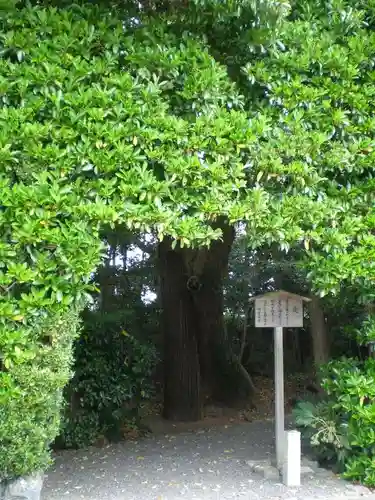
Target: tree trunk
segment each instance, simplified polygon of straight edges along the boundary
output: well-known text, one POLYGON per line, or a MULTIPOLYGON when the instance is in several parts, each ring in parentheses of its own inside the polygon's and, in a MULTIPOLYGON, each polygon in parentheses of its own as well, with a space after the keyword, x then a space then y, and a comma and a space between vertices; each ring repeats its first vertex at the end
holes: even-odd
POLYGON ((194 421, 202 418, 202 406, 200 386, 200 366, 199 362, 196 329, 196 318, 192 301, 186 285, 186 275, 182 251, 171 250, 170 241, 164 240, 159 246, 160 283, 161 303, 163 312, 162 321, 164 336, 164 417, 170 420, 185 421, 194 421))
POLYGON ((250 377, 233 352, 226 334, 223 312, 223 279, 226 275, 229 255, 234 236, 234 229, 222 223, 223 239, 213 243, 211 247, 195 250, 176 247, 173 251, 170 240, 164 240, 159 247, 161 286, 161 293, 165 347, 165 373, 164 416, 169 419, 180 420, 196 420, 202 417, 203 394, 217 401, 229 403, 241 396, 248 395, 253 388, 250 377))
POLYGON ((217 399, 221 388, 220 356, 225 355, 226 347, 226 337, 224 320, 223 285, 223 279, 227 272, 229 255, 234 238, 234 228, 223 226, 223 240, 214 242, 208 251, 204 249, 199 251, 207 253, 201 260, 205 262, 200 271, 200 281, 198 289, 192 294, 198 318, 200 328, 199 335, 199 352, 202 371, 202 381, 207 395, 217 399))
POLYGON ((224 318, 223 281, 227 273, 229 256, 235 233, 232 227, 222 225, 223 237, 222 241, 217 241, 212 244, 206 257, 204 266, 201 272, 200 287, 193 296, 200 326, 199 333, 199 350, 203 384, 205 388, 205 393, 215 401, 231 405, 252 393, 254 389, 251 379, 242 364, 240 359, 234 355, 230 341, 227 337, 224 318))
POLYGON ((318 297, 312 295, 310 305, 310 311, 311 329, 313 353, 314 366, 316 373, 319 371, 320 366, 328 362, 330 354, 330 350, 327 327, 324 312, 321 301, 318 297))

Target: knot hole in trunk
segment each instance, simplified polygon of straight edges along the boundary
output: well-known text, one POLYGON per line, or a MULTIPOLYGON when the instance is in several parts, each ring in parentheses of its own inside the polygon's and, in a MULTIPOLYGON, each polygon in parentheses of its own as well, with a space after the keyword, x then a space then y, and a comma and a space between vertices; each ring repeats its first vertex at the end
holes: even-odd
POLYGON ((187 281, 186 285, 188 290, 192 292, 198 292, 201 288, 202 285, 200 280, 198 276, 190 276, 187 281))

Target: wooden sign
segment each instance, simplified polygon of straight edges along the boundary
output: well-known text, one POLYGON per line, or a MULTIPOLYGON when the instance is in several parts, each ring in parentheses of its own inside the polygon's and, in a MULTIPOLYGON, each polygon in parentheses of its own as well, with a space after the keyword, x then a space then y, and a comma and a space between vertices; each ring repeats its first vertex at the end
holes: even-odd
MULTIPOLYGON (((286 455, 285 449, 286 444, 287 452, 291 450, 290 444, 293 440, 298 444, 298 436, 292 434, 286 439, 285 430, 284 399, 283 327, 291 327, 295 328, 303 326, 303 303, 311 300, 282 290, 276 292, 272 292, 252 298, 251 301, 255 301, 255 326, 262 328, 274 328, 274 352, 275 374, 275 426, 276 448, 276 462, 280 472, 282 470, 286 455)), ((299 453, 299 459, 291 464, 290 457, 286 457, 289 461, 285 476, 283 479, 284 484, 290 485, 299 483, 300 469, 300 450, 299 453), (294 469, 294 477, 289 473, 294 469)))
POLYGON ((294 328, 303 327, 303 303, 310 300, 308 299, 297 295, 282 291, 273 292, 260 296, 254 298, 255 304, 255 326, 259 328, 266 328, 287 327, 294 328))

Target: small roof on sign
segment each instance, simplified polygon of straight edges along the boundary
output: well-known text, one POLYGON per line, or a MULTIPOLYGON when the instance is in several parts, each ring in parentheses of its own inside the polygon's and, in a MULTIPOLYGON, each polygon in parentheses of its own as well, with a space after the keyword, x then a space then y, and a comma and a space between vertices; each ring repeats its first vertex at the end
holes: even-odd
POLYGON ((255 296, 250 298, 249 301, 251 302, 256 300, 259 299, 268 298, 266 299, 272 298, 276 299, 281 297, 284 298, 297 299, 301 300, 305 302, 311 302, 311 299, 306 297, 302 296, 282 290, 278 290, 278 291, 269 292, 265 294, 255 296))

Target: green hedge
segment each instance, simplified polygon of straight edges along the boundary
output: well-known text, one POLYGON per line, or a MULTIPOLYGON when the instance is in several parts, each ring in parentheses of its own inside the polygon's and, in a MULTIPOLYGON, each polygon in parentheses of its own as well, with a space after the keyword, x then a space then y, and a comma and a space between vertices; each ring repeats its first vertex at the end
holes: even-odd
MULTIPOLYGON (((71 163, 77 162, 78 154, 72 154, 69 164, 69 128, 64 128, 63 117, 55 115, 58 106, 52 84, 58 85, 60 70, 56 63, 69 17, 52 10, 26 8, 21 10, 0 11, 0 288, 0 481, 46 469, 50 459, 49 447, 59 430, 63 388, 71 376, 72 346, 79 324, 78 315, 88 296, 90 274, 100 261, 102 247, 98 233, 97 221, 106 216, 96 214, 101 201, 92 205, 80 195, 82 182, 67 175, 71 163), (92 218, 83 216, 83 210, 92 218), (41 34, 49 31, 50 37, 41 34), (54 34, 57 42, 53 47, 54 34)), ((86 24, 82 16, 77 13, 82 26, 86 24)))
MULTIPOLYGON (((12 363, 6 371, 1 373, 0 414, 0 480, 29 473, 36 470, 42 470, 47 467, 50 461, 49 446, 57 434, 60 423, 60 410, 62 402, 62 391, 71 376, 72 342, 76 335, 79 322, 77 313, 70 312, 44 320, 27 331, 23 333, 27 348, 16 350, 22 360, 12 363)), ((0 341, 2 348, 4 343, 0 341)))

